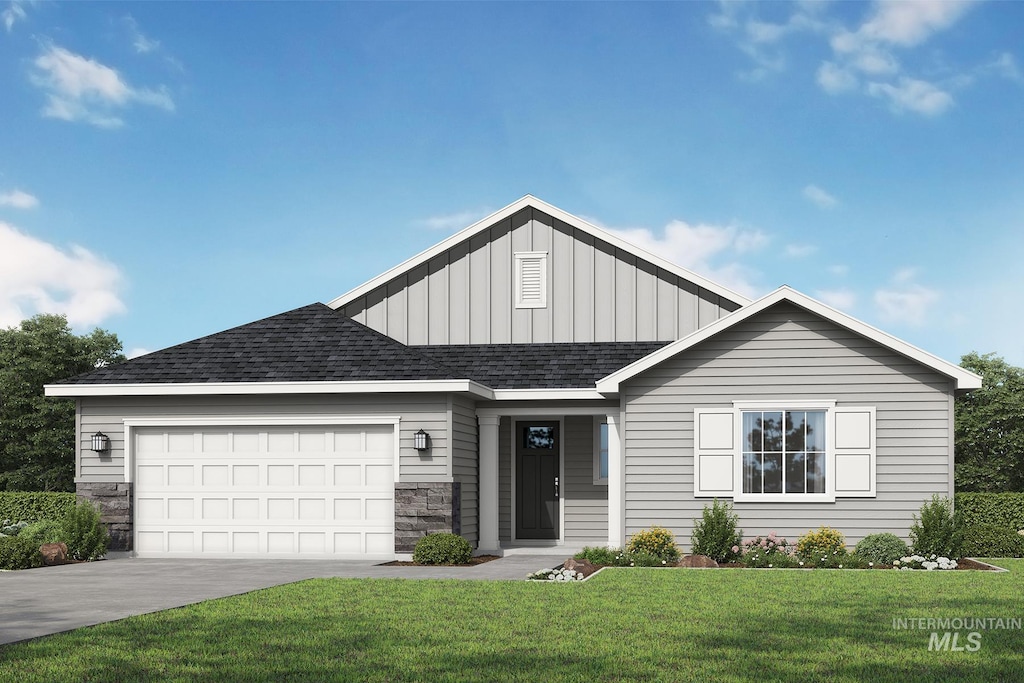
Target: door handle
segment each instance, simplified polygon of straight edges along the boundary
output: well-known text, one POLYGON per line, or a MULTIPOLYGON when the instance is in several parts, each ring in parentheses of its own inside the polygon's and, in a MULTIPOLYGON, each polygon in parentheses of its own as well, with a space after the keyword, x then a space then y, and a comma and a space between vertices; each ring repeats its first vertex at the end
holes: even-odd
POLYGON ((554 495, 555 499, 559 499, 559 478, 555 476, 554 481, 554 495))

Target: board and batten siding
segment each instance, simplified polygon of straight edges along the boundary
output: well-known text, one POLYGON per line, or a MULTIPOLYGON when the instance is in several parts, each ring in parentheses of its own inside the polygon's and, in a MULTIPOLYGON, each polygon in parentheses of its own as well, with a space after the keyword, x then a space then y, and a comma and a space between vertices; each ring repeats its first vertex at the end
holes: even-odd
POLYGON ((461 396, 450 397, 452 470, 454 481, 461 483, 461 534, 475 546, 478 541, 479 480, 478 465, 478 428, 474 401, 461 396))
POLYGON ((447 399, 444 395, 424 394, 391 394, 350 396, 326 395, 135 397, 92 397, 80 399, 76 482, 124 482, 124 419, 161 418, 187 416, 201 416, 205 418, 246 418, 294 416, 400 416, 400 477, 402 481, 427 482, 450 481, 447 458, 449 452, 447 399), (111 439, 110 451, 101 455, 90 450, 91 434, 101 430, 111 439), (413 433, 422 428, 431 435, 432 448, 423 456, 413 448, 413 433))
POLYGON ((912 517, 933 494, 952 495, 951 458, 953 390, 950 379, 796 306, 781 303, 633 378, 623 387, 625 407, 624 439, 627 537, 654 524, 670 528, 688 549, 694 520, 712 500, 694 497, 693 466, 694 442, 693 409, 731 407, 733 400, 767 400, 784 407, 787 400, 833 399, 840 406, 874 406, 876 410, 876 498, 837 498, 834 503, 735 503, 745 538, 774 531, 792 541, 813 528, 826 524, 844 532, 849 547, 868 534, 889 531, 907 540, 912 517))
POLYGON ((736 304, 534 208, 527 208, 406 272, 342 307, 344 314, 407 345, 676 340, 738 308, 736 304), (542 308, 515 308, 515 256, 516 252, 546 252, 547 305, 542 308))

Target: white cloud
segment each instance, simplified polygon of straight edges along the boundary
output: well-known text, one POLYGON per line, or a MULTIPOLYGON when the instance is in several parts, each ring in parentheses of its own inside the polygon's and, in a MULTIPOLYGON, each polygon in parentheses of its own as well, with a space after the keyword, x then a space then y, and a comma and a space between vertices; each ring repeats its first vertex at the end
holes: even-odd
POLYGON ((915 0, 911 2, 904 0, 882 0, 875 5, 876 10, 874 16, 861 26, 859 33, 862 39, 883 42, 905 47, 915 46, 923 42, 935 32, 948 28, 961 18, 973 3, 969 0, 915 0))
POLYGON ((118 127, 124 123, 114 112, 136 102, 170 111, 174 111, 174 104, 166 88, 153 89, 137 89, 130 86, 115 69, 50 44, 34 62, 36 70, 32 75, 32 82, 47 93, 47 103, 43 110, 43 116, 70 121, 84 121, 100 127, 118 127))
POLYGON ((127 359, 132 359, 148 354, 152 352, 152 350, 141 347, 134 347, 129 350, 126 354, 127 359))
POLYGON ((112 315, 123 312, 125 308, 119 294, 122 276, 118 267, 102 259, 83 247, 74 245, 67 250, 63 250, 49 243, 21 232, 13 226, 0 221, 0 327, 15 326, 25 319, 40 312, 65 314, 72 326, 81 327, 95 325, 112 315))
POLYGON ((1014 56, 1008 52, 1003 52, 991 62, 985 65, 981 70, 992 73, 1012 81, 1018 82, 1024 82, 1024 78, 1014 56))
POLYGON ((453 232, 467 227, 475 223, 481 219, 492 213, 490 209, 478 209, 474 210, 468 210, 451 214, 435 216, 415 221, 415 225, 427 228, 433 230, 453 232))
POLYGON ((143 54, 152 52, 158 50, 161 45, 159 41, 151 39, 144 35, 140 29, 136 20, 132 16, 128 15, 121 19, 127 28, 134 47, 137 53, 143 54))
POLYGON ((31 209, 37 207, 39 203, 38 199, 34 196, 19 190, 14 190, 0 194, 0 206, 5 206, 20 209, 31 209))
POLYGON ((828 272, 832 274, 840 277, 844 277, 849 274, 850 269, 849 266, 842 264, 836 264, 828 267, 828 272))
POLYGON ((893 109, 898 112, 911 111, 930 116, 941 114, 951 106, 954 101, 952 95, 925 81, 904 77, 900 77, 898 85, 874 82, 868 84, 867 91, 871 96, 887 98, 893 109))
POLYGON ((646 228, 621 229, 603 228, 610 232, 650 252, 695 272, 746 296, 754 296, 760 289, 750 282, 756 276, 755 272, 737 260, 736 256, 763 248, 771 240, 763 232, 756 230, 743 230, 733 226, 694 225, 678 220, 669 223, 659 237, 646 228))
POLYGON ((14 24, 18 21, 25 20, 27 16, 22 2, 18 0, 11 0, 6 8, 0 14, 8 34, 12 31, 14 24))
POLYGON ((857 295, 852 291, 848 289, 838 289, 834 290, 819 290, 815 292, 815 297, 832 307, 843 312, 848 313, 852 310, 857 301, 857 295))
POLYGON ((816 205, 821 208, 829 209, 834 207, 838 204, 838 200, 832 195, 816 185, 810 184, 803 188, 802 193, 804 197, 816 205))
POLYGON ((817 246, 806 244, 790 244, 785 246, 785 255, 790 258, 805 258, 813 254, 817 251, 817 246))
POLYGON ((829 94, 836 94, 849 91, 856 89, 859 83, 857 77, 848 69, 840 66, 833 62, 823 62, 819 68, 816 75, 819 86, 829 94))
POLYGON ((887 322, 916 326, 920 326, 925 323, 932 308, 941 298, 939 292, 914 282, 918 272, 916 268, 903 268, 894 273, 889 286, 875 291, 874 301, 883 320, 887 322))

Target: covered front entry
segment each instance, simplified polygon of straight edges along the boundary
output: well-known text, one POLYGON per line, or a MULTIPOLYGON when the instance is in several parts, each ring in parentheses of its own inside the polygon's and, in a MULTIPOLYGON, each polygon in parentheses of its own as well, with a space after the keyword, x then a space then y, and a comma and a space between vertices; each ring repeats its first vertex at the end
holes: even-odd
POLYGON ((618 433, 618 404, 596 406, 516 406, 478 408, 479 430, 479 551, 500 553, 521 548, 525 551, 542 547, 578 547, 611 544, 621 546, 622 522, 621 464, 618 433))
POLYGON ((561 474, 560 461, 561 442, 558 422, 528 421, 517 421, 513 435, 515 440, 516 538, 532 540, 558 539, 560 532, 559 478, 561 474))

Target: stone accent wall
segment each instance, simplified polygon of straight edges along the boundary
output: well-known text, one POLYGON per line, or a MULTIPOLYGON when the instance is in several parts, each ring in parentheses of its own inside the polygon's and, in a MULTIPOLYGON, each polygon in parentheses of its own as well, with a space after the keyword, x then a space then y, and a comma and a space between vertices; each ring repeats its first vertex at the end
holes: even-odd
POLYGON ((417 483, 401 482, 395 484, 395 553, 412 553, 418 540, 429 533, 449 532, 459 534, 461 530, 461 482, 433 482, 417 483))
POLYGON ((133 525, 132 520, 132 483, 77 483, 76 490, 78 497, 99 504, 101 509, 101 521, 106 524, 110 535, 109 549, 120 551, 132 550, 133 525))

